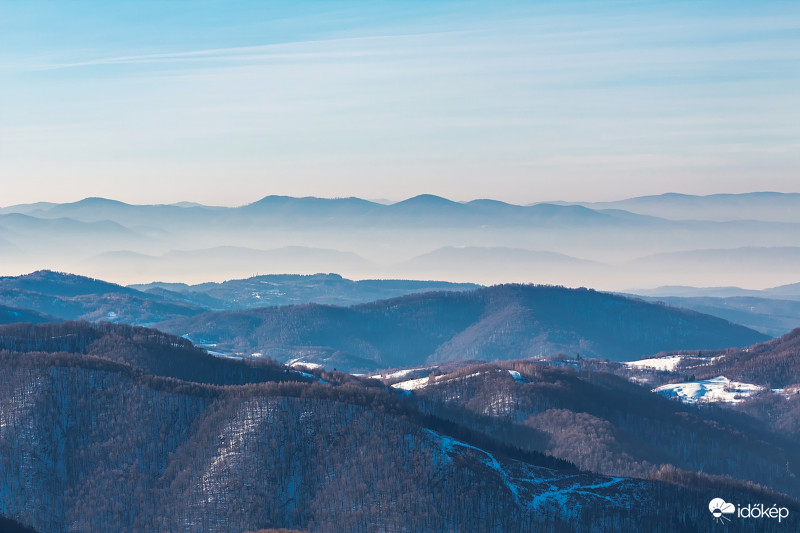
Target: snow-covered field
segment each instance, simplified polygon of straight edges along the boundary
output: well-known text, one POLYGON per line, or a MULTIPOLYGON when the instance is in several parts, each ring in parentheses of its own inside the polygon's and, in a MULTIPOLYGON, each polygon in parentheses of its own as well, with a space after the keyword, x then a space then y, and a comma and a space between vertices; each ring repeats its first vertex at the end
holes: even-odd
MULTIPOLYGON (((391 385, 391 387, 409 391, 424 388, 432 383, 430 377, 425 377, 408 380, 397 383, 391 385)), ((450 374, 439 375, 434 377, 433 383, 443 383, 457 379, 468 379, 489 373, 488 372, 478 372, 464 376, 454 376, 450 374)), ((511 370, 507 370, 510 376, 519 382, 525 382, 525 379, 517 371, 511 370)), ((398 372, 391 375, 396 375, 400 372, 398 372)), ((495 370, 501 372, 503 370, 495 370)))
MULTIPOLYGON (((413 379, 393 384, 392 387, 397 389, 408 390, 415 390, 426 387, 430 382, 430 377, 425 377, 423 378, 413 379)), ((440 376, 435 376, 434 381, 437 381, 444 377, 444 375, 440 376)))
POLYGON ((772 389, 773 394, 778 394, 782 396, 787 399, 791 399, 794 396, 800 394, 800 387, 792 386, 793 387, 779 388, 772 389))
POLYGON ((290 362, 286 365, 295 368, 303 368, 313 370, 317 369, 322 368, 322 365, 320 364, 298 360, 297 359, 290 362))
POLYGON ((676 355, 664 357, 647 359, 627 362, 625 363, 629 368, 646 369, 651 369, 665 371, 674 371, 679 363, 685 357, 682 355, 676 355))
POLYGON ((683 370, 705 366, 712 364, 724 356, 724 355, 713 357, 712 358, 693 355, 679 354, 675 355, 631 361, 623 363, 629 368, 643 370, 654 370, 670 372, 675 372, 680 365, 683 370))
POLYGON ((412 368, 404 369, 388 373, 371 374, 370 377, 373 377, 377 379, 388 379, 399 378, 404 377, 411 373, 421 371, 427 371, 432 370, 439 367, 433 366, 425 367, 412 368))
POLYGON ((732 381, 722 375, 711 379, 689 382, 669 384, 658 387, 652 391, 669 398, 675 398, 686 403, 702 403, 719 402, 738 403, 765 389, 758 385, 732 381))

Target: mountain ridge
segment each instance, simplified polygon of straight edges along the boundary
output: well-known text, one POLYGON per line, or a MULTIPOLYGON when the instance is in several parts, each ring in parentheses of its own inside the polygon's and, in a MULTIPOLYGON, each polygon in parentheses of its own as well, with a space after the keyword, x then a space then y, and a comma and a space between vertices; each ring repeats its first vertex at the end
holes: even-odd
POLYGON ((0 224, 5 273, 19 273, 47 267, 65 271, 78 271, 124 283, 144 283, 154 279, 194 282, 242 277, 254 272, 339 272, 351 278, 442 278, 442 270, 458 269, 457 281, 490 284, 524 282, 591 286, 608 290, 660 284, 703 285, 714 282, 735 285, 796 283, 794 248, 800 248, 800 219, 767 217, 782 210, 763 207, 752 211, 740 210, 732 217, 697 216, 703 209, 659 213, 589 207, 583 205, 551 202, 525 206, 483 198, 459 203, 436 195, 420 195, 387 205, 357 198, 300 198, 272 195, 240 207, 157 205, 136 205, 93 197, 68 204, 39 205, 34 217, 29 206, 3 208, 0 224), (409 261, 436 249, 484 249, 479 266, 462 260, 431 271, 408 265, 409 261), (721 270, 719 265, 694 261, 692 268, 677 268, 680 251, 740 248, 743 260, 721 270), (492 250, 513 248, 568 256, 595 263, 573 264, 568 270, 541 257, 494 259, 492 250), (364 261, 329 256, 289 255, 280 260, 263 254, 242 255, 241 250, 282 250, 292 246, 354 254, 364 261), (130 260, 115 255, 109 252, 126 252, 130 260), (179 252, 195 250, 194 259, 179 252), (776 250, 787 257, 775 262, 776 250))
POLYGON ((313 304, 241 311, 207 313, 193 317, 158 323, 156 327, 165 331, 200 338, 216 345, 215 349, 248 355, 257 352, 285 361, 301 356, 306 361, 354 371, 369 371, 381 368, 421 365, 427 362, 460 359, 509 359, 541 355, 578 352, 589 357, 623 359, 680 347, 697 349, 705 345, 723 346, 752 344, 769 337, 711 316, 584 289, 570 289, 548 286, 502 285, 468 292, 423 293, 349 307, 322 306, 313 304))

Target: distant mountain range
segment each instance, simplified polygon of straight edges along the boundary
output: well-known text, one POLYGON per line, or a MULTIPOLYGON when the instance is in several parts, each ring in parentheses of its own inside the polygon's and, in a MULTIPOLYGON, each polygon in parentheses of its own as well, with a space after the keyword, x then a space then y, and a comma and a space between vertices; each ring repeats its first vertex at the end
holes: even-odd
POLYGON ((654 297, 640 296, 644 301, 661 302, 674 307, 689 309, 702 313, 713 315, 748 327, 774 337, 785 334, 800 325, 800 300, 786 300, 747 296, 717 297, 680 297, 668 296, 654 297))
POLYGON ((642 196, 611 202, 554 202, 560 205, 579 205, 593 209, 620 209, 640 214, 678 220, 714 220, 718 221, 737 220, 761 220, 773 222, 800 222, 800 193, 760 192, 738 194, 712 194, 705 196, 671 193, 648 196, 642 196))
POLYGON ((749 297, 784 300, 800 300, 800 283, 794 283, 760 290, 744 289, 733 286, 715 286, 703 287, 681 286, 662 286, 651 289, 634 289, 630 291, 638 295, 656 297, 682 297, 687 298, 710 297, 718 298, 739 297, 749 297))
POLYGON ((795 282, 800 244, 800 221, 795 215, 798 195, 771 193, 701 197, 673 195, 626 200, 614 205, 547 203, 522 206, 487 199, 461 203, 426 194, 389 205, 355 198, 328 199, 269 196, 247 205, 233 208, 184 203, 169 205, 132 205, 99 197, 66 204, 40 203, 0 208, 0 249, 5 273, 12 274, 45 268, 80 272, 123 283, 148 283, 156 280, 193 283, 246 277, 255 274, 338 272, 350 278, 422 278, 488 284, 518 282, 560 284, 620 290, 629 286, 704 285, 713 282, 746 286, 780 285, 795 282))
MULTIPOLYGON (((637 197, 619 201, 605 202, 581 202, 577 204, 594 209, 620 209, 640 214, 670 219, 686 219, 723 221, 748 219, 778 222, 800 222, 800 193, 754 192, 739 194, 716 194, 701 196, 671 193, 659 195, 637 197)), ((569 205, 566 201, 557 203, 569 205)))
MULTIPOLYGON (((690 309, 722 318, 757 330, 772 336, 780 336, 800 326, 800 284, 791 284, 760 290, 751 290, 734 287, 705 287, 665 286, 652 289, 635 289, 629 292, 648 301, 662 302, 675 307, 690 309)), ((771 268, 767 264, 763 268, 771 268)))

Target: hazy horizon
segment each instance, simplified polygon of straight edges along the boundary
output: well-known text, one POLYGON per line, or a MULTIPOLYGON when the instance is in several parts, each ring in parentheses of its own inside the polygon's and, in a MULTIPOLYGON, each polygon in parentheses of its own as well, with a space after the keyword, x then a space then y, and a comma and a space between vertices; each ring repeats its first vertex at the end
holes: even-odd
POLYGON ((327 200, 270 196, 237 208, 222 207, 124 204, 102 200, 63 204, 23 205, 0 210, 2 274, 17 275, 40 269, 60 270, 125 284, 157 281, 195 283, 250 277, 256 273, 277 274, 337 273, 351 279, 415 279, 492 284, 513 282, 592 287, 603 290, 627 290, 668 285, 726 286, 761 289, 798 282, 796 265, 800 264, 800 194, 759 193, 744 195, 689 196, 675 195, 626 199, 606 204, 538 204, 527 206, 486 201, 461 203, 426 194, 388 205, 352 199, 327 200))
POLYGON ((40 268, 63 270, 125 283, 157 281, 214 282, 261 272, 336 272, 350 278, 398 277, 483 283, 528 282, 615 289, 666 285, 735 285, 756 289, 794 282, 800 258, 800 206, 790 194, 707 197, 756 191, 795 192, 800 168, 800 42, 796 29, 800 4, 783 1, 712 3, 553 1, 521 3, 335 1, 331 2, 109 1, 99 5, 75 1, 0 2, 0 206, 1 273, 20 273, 40 268), (377 199, 389 207, 302 203, 242 208, 269 196, 377 199), (95 196, 125 202, 130 208, 73 204, 95 196), (225 208, 171 210, 152 207, 182 202, 225 208), (439 201, 406 201, 426 193, 459 202, 464 209, 439 201), (473 199, 494 199, 512 205, 470 204, 473 199), (642 197, 672 192, 700 197, 642 197))
POLYGON ((719 196, 785 194, 789 195, 800 194, 800 189, 776 191, 770 190, 754 189, 740 192, 721 191, 707 194, 693 194, 680 191, 670 190, 659 193, 635 196, 612 196, 604 200, 591 200, 584 198, 552 198, 528 202, 517 200, 502 200, 492 197, 451 197, 434 194, 424 191, 398 198, 369 198, 357 196, 324 196, 314 195, 298 196, 269 193, 262 194, 242 203, 204 203, 186 199, 166 202, 158 201, 131 202, 118 197, 109 197, 93 195, 76 197, 55 202, 48 200, 0 204, 0 209, 6 209, 21 206, 52 203, 59 204, 72 204, 87 200, 107 200, 135 206, 181 206, 186 207, 195 206, 234 208, 246 206, 269 197, 283 197, 295 199, 305 199, 309 198, 325 200, 357 199, 384 205, 391 205, 419 197, 428 196, 433 196, 458 203, 466 203, 485 200, 501 202, 517 206, 528 206, 538 204, 559 204, 582 205, 611 203, 663 196, 685 196, 703 198, 719 196))

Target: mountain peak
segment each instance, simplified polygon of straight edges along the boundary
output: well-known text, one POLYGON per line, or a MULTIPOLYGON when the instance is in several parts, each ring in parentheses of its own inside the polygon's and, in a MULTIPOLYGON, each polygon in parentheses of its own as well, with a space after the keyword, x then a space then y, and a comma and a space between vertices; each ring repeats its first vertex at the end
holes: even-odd
POLYGON ((109 199, 101 197, 88 197, 81 200, 75 202, 64 204, 62 205, 81 206, 118 206, 116 207, 130 206, 130 204, 116 200, 109 199))
POLYGON ((392 205, 434 205, 461 205, 461 204, 437 195, 429 194, 420 194, 396 203, 392 205))
POLYGON ((368 209, 380 204, 378 204, 356 197, 321 198, 312 196, 300 197, 277 195, 268 195, 261 199, 242 207, 246 209, 269 208, 273 209, 288 208, 320 209, 339 208, 355 208, 368 209))
POLYGON ((0 278, 0 289, 13 289, 25 291, 39 292, 44 294, 60 296, 71 296, 116 293, 123 293, 130 294, 139 292, 132 289, 115 284, 92 278, 73 274, 48 270, 39 270, 25 275, 4 277, 0 278))

